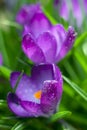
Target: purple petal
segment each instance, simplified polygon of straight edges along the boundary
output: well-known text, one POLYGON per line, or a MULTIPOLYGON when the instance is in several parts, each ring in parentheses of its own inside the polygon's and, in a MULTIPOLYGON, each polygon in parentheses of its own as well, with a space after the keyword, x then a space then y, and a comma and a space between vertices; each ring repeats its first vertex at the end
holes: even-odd
MULTIPOLYGON (((15 92, 18 97, 22 100, 30 101, 34 102, 32 101, 39 102, 39 100, 37 99, 35 99, 34 94, 36 92, 39 90, 37 86, 36 88, 36 84, 34 84, 34 83, 31 79, 31 78, 24 74, 21 78, 17 87, 16 92, 15 92)), ((17 81, 20 74, 19 72, 14 72, 11 74, 10 81, 12 87, 13 89, 17 81)))
POLYGON ((24 25, 25 24, 29 24, 30 21, 34 15, 34 14, 40 10, 42 10, 40 8, 40 4, 35 4, 37 5, 30 4, 32 5, 24 5, 19 11, 16 17, 16 21, 20 24, 24 25))
POLYGON ((83 17, 82 19, 82 14, 79 0, 72 0, 73 12, 75 17, 77 21, 77 23, 80 27, 82 22, 83 17))
POLYGON ((54 75, 53 66, 52 64, 41 64, 38 66, 34 66, 32 69, 31 73, 32 77, 32 82, 33 80, 39 89, 40 91, 42 88, 43 82, 46 80, 50 80, 54 79, 54 75))
POLYGON ((38 88, 38 90, 41 90, 43 85, 43 82, 46 80, 56 80, 62 83, 63 83, 62 79, 62 75, 59 69, 56 65, 52 64, 41 64, 38 66, 34 66, 31 72, 32 77, 32 81, 35 83, 38 88))
POLYGON ((29 58, 34 62, 39 64, 40 63, 45 62, 45 58, 43 53, 41 49, 40 49, 38 45, 37 46, 34 40, 31 35, 32 34, 26 34, 23 38, 22 44, 22 48, 24 52, 28 57, 29 58))
POLYGON ((51 24, 48 20, 47 17, 43 14, 44 13, 40 11, 36 13, 35 14, 31 21, 29 25, 30 26, 33 33, 35 37, 36 37, 40 36, 38 35, 48 30, 49 28, 50 30, 51 24))
POLYGON ((59 52, 64 41, 66 37, 66 32, 64 28, 61 24, 58 24, 54 26, 51 28, 52 33, 55 37, 57 42, 57 49, 56 54, 57 56, 59 52))
POLYGON ((22 33, 23 36, 29 33, 31 33, 33 35, 31 31, 31 29, 29 25, 24 25, 23 34, 22 33))
POLYGON ((12 93, 9 93, 7 97, 8 107, 9 105, 10 110, 16 114, 18 116, 26 117, 31 116, 32 116, 30 112, 29 114, 20 104, 20 101, 16 95, 12 93))
POLYGON ((68 20, 69 16, 69 11, 66 0, 62 0, 61 7, 60 8, 60 12, 59 12, 61 17, 62 17, 66 20, 68 20))
POLYGON ((34 103, 36 102, 23 101, 22 100, 21 104, 24 109, 29 113, 31 113, 34 117, 43 116, 43 113, 42 113, 40 104, 34 103))
POLYGON ((68 52, 72 47, 76 37, 76 32, 75 32, 73 27, 70 26, 66 35, 65 41, 64 41, 59 53, 56 59, 57 62, 61 60, 68 52))
POLYGON ((23 25, 27 23, 28 19, 29 6, 25 5, 19 10, 19 11, 16 17, 16 20, 18 23, 23 25))
POLYGON ((0 65, 2 65, 2 55, 0 53, 0 65))
POLYGON ((56 80, 62 84, 63 86, 63 80, 61 72, 59 68, 54 64, 53 65, 54 76, 54 80, 56 80))
POLYGON ((48 114, 48 116, 54 113, 56 110, 57 105, 58 105, 62 95, 62 84, 59 82, 55 80, 50 80, 52 81, 49 80, 48 82, 48 80, 44 82, 44 85, 42 90, 41 101, 41 108, 44 113, 48 114))
POLYGON ((15 87, 17 80, 21 73, 19 72, 12 72, 10 76, 10 81, 12 89, 13 88, 15 87))
POLYGON ((40 47, 43 52, 46 59, 46 62, 51 63, 53 63, 55 61, 55 57, 56 53, 57 43, 55 37, 49 32, 44 32, 43 34, 39 35, 38 40, 37 38, 37 43, 39 47, 40 47))

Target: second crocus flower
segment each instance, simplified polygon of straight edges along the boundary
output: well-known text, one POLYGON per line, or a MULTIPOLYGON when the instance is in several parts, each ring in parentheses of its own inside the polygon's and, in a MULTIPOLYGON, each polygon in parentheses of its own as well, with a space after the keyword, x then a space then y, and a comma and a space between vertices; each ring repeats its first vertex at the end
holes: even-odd
MULTIPOLYGON (((24 74, 22 75, 17 87, 15 91, 15 93, 10 92, 7 97, 8 105, 12 112, 16 114, 17 116, 24 117, 36 117, 41 116, 48 117, 54 113, 55 113, 59 104, 62 94, 62 86, 63 82, 61 73, 58 67, 53 64, 41 64, 37 66, 35 66, 33 67, 31 73, 31 77, 24 74)), ((10 79, 10 82, 13 90, 15 89, 15 85, 16 85, 19 75, 20 77, 20 72, 12 72, 10 79)))

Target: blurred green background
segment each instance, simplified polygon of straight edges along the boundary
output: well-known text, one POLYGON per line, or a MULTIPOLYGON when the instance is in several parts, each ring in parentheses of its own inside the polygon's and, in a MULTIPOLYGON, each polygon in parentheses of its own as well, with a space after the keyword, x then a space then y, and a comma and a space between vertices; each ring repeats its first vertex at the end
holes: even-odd
POLYGON ((3 59, 3 66, 0 67, 0 130, 86 130, 87 128, 87 17, 85 17, 83 24, 79 29, 76 24, 75 27, 77 33, 77 37, 74 46, 67 56, 62 60, 58 64, 62 72, 64 81, 63 89, 64 89, 59 109, 59 114, 55 115, 47 119, 43 118, 17 118, 8 108, 6 100, 7 94, 11 89, 9 81, 10 72, 13 71, 20 71, 24 70, 25 73, 30 74, 30 71, 33 64, 24 54, 22 51, 21 46, 21 33, 22 27, 18 25, 15 21, 15 17, 17 12, 22 5, 24 4, 28 4, 32 3, 41 2, 43 9, 44 12, 54 25, 55 24, 59 23, 63 24, 66 29, 70 23, 66 21, 62 18, 59 15, 55 7, 54 6, 54 0, 43 0, 37 1, 39 0, 0 0, 0 52, 2 53, 3 59), (28 63, 29 65, 26 64, 28 63))

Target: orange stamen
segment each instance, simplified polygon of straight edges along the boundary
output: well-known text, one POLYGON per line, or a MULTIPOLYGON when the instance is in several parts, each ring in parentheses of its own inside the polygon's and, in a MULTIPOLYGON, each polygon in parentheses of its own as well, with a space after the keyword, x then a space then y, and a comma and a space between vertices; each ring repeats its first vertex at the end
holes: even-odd
POLYGON ((35 99, 36 98, 39 99, 41 98, 42 91, 40 90, 38 91, 34 94, 35 99))

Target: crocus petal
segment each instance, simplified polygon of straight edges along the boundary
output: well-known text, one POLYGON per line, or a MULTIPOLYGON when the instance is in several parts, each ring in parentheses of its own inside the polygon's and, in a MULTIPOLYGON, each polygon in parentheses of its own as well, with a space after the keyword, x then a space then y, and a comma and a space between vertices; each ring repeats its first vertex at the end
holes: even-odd
POLYGON ((7 97, 7 99, 8 105, 12 112, 13 112, 18 116, 26 117, 29 116, 27 117, 32 116, 30 112, 29 114, 20 104, 20 101, 16 95, 12 93, 9 93, 7 97))
POLYGON ((76 37, 76 32, 75 32, 73 27, 70 26, 66 35, 66 37, 65 41, 64 41, 59 53, 56 59, 57 62, 61 60, 68 52, 72 47, 76 37))
POLYGON ((2 55, 0 53, 0 65, 2 65, 2 55))
POLYGON ((53 114, 56 110, 57 105, 58 105, 61 98, 62 92, 62 84, 60 82, 53 80, 49 81, 45 81, 42 89, 41 102, 41 108, 43 112, 49 115, 53 114))
POLYGON ((24 52, 28 57, 29 58, 34 62, 39 64, 40 63, 45 62, 45 58, 43 53, 41 49, 40 49, 38 45, 36 45, 34 40, 31 35, 32 34, 26 34, 23 38, 22 44, 22 48, 24 52))
POLYGON ((62 79, 62 75, 59 69, 56 65, 52 64, 41 64, 38 66, 34 66, 32 69, 31 73, 32 77, 32 81, 37 85, 39 91, 40 90, 42 89, 43 82, 46 80, 56 80, 62 83, 63 83, 62 79))
POLYGON ((15 87, 17 80, 21 73, 19 72, 12 72, 10 76, 10 81, 12 89, 13 88, 15 87))
POLYGON ((59 67, 54 64, 53 65, 53 69, 54 75, 54 80, 56 80, 62 84, 63 86, 63 80, 61 72, 59 68, 57 68, 59 67))
POLYGON ((16 21, 20 24, 22 25, 29 24, 30 21, 34 15, 34 14, 40 10, 40 4, 39 3, 35 5, 31 4, 32 5, 24 5, 19 11, 16 17, 16 21))
POLYGON ((18 23, 23 25, 26 24, 26 23, 28 19, 29 6, 25 5, 19 10, 19 11, 16 17, 16 20, 18 23))
MULTIPOLYGON (((39 100, 35 99, 34 94, 34 93, 38 91, 38 86, 37 88, 33 81, 31 81, 31 77, 30 79, 27 75, 24 74, 21 78, 19 82, 15 92, 18 97, 22 100, 32 101, 39 102, 39 100)), ((18 78, 20 75, 20 73, 18 72, 14 72, 11 74, 10 81, 12 88, 14 88, 18 79, 18 78)))
POLYGON ((30 113, 35 117, 42 116, 43 114, 41 110, 41 108, 40 104, 34 103, 36 102, 23 101, 22 100, 21 104, 24 109, 29 113, 30 113))
POLYGON ((80 5, 79 0, 72 0, 73 10, 74 15, 77 21, 78 26, 81 26, 82 21, 83 17, 82 19, 82 14, 80 5))
POLYGON ((32 34, 31 29, 29 25, 24 25, 22 36, 27 35, 25 34, 31 33, 33 36, 33 32, 32 34))
POLYGON ((51 24, 48 20, 47 17, 43 14, 44 13, 40 11, 36 13, 35 14, 33 18, 32 18, 29 25, 31 27, 31 31, 32 30, 35 37, 36 37, 40 36, 38 35, 48 30, 49 28, 50 30, 51 24))
POLYGON ((64 28, 61 24, 56 24, 58 25, 53 26, 51 29, 52 34, 55 36, 57 43, 57 49, 56 54, 57 56, 59 52, 64 41, 66 36, 66 32, 64 28))
POLYGON ((34 81, 38 88, 38 90, 41 90, 42 89, 42 85, 45 80, 49 80, 54 79, 53 65, 51 64, 41 64, 38 66, 34 66, 32 69, 31 73, 32 77, 32 81, 34 81))
POLYGON ((51 63, 53 63, 55 60, 56 50, 57 46, 57 42, 54 36, 49 32, 44 32, 43 34, 39 35, 38 40, 37 38, 37 43, 40 48, 41 48, 45 56, 46 60, 46 62, 51 63))

